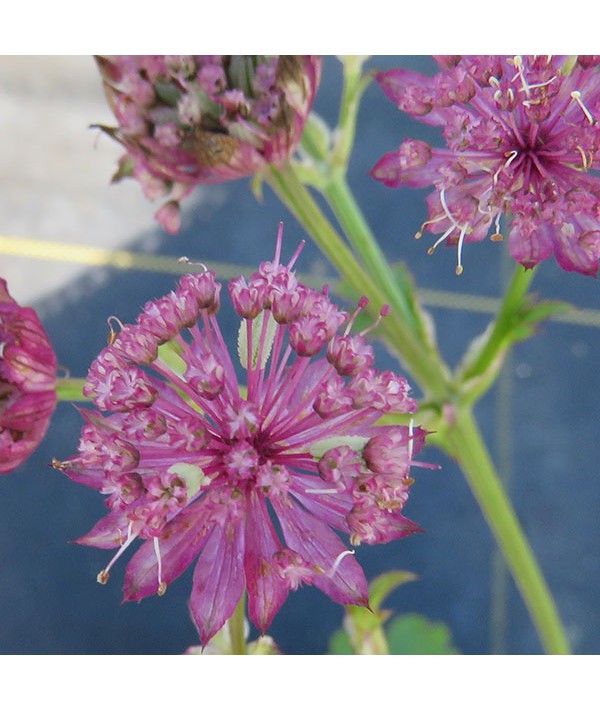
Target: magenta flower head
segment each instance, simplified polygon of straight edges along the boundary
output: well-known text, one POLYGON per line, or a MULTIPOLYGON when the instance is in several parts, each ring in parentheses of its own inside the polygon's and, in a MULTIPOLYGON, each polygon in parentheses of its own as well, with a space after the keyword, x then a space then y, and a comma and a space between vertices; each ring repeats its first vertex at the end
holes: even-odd
POLYGON ((180 201, 199 184, 220 182, 257 174, 269 164, 280 164, 292 154, 300 140, 304 124, 311 109, 320 80, 322 59, 314 56, 103 56, 97 58, 108 102, 118 121, 118 128, 100 127, 122 144, 126 150, 113 181, 128 176, 136 177, 149 200, 164 198, 165 202, 155 215, 167 232, 176 233, 180 226, 180 201))
POLYGON ((249 279, 238 278, 229 283, 229 295, 241 322, 236 359, 230 356, 217 322, 221 287, 210 270, 184 275, 175 291, 146 305, 134 324, 126 325, 91 365, 85 390, 102 412, 86 410, 78 456, 53 464, 74 480, 105 493, 110 511, 79 543, 118 551, 97 578, 104 584, 115 561, 137 538, 144 541, 126 567, 124 600, 136 600, 165 592, 167 585, 195 562, 190 607, 202 644, 206 644, 231 615, 246 588, 249 619, 264 632, 291 590, 303 583, 313 584, 339 603, 367 605, 367 582, 348 545, 387 542, 421 530, 402 514, 412 480, 409 471, 426 435, 419 427, 375 425, 384 413, 412 413, 417 409, 404 377, 373 367, 373 351, 362 333, 350 334, 354 319, 331 302, 326 289, 319 292, 300 284, 292 270, 298 252, 285 267, 280 261, 281 230, 274 260, 263 263, 249 279), (244 373, 245 388, 240 385, 238 372, 244 373))
POLYGON ((36 313, 32 308, 19 306, 9 294, 5 280, 0 279, 0 474, 8 474, 25 461, 37 447, 47 431, 56 403, 56 377, 57 363, 55 354, 48 337, 36 313))
POLYGON ((600 144, 600 90, 599 57, 503 56, 449 56, 436 58, 441 72, 430 78, 402 68, 380 73, 376 78, 388 97, 403 111, 425 123, 441 127, 448 148, 438 149, 418 140, 406 139, 397 150, 384 156, 373 168, 371 175, 388 186, 436 187, 428 199, 429 216, 418 235, 425 229, 440 236, 429 252, 443 242, 458 246, 457 274, 462 272, 462 243, 481 240, 491 232, 491 239, 500 239, 500 217, 510 216, 509 249, 512 256, 527 269, 554 255, 562 269, 596 276, 600 251, 600 180, 595 163, 600 144))

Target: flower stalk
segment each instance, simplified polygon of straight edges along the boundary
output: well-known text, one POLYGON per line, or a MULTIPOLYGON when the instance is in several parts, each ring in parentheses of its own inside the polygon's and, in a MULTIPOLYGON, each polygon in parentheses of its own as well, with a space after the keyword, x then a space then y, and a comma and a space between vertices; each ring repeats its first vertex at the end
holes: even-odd
MULTIPOLYGON (((534 623, 546 652, 550 654, 570 654, 570 648, 555 605, 539 566, 502 485, 497 475, 471 411, 466 409, 457 411, 455 422, 448 430, 443 447, 457 460, 500 547, 534 623)), ((434 435, 430 441, 436 444, 434 435)))
MULTIPOLYGON (((553 654, 569 654, 569 646, 549 590, 506 493, 497 475, 469 406, 462 405, 452 425, 443 436, 434 437, 431 441, 455 458, 462 470, 508 564, 530 613, 546 652, 553 654)), ((342 225, 354 237, 353 246, 360 245, 360 255, 370 267, 366 274, 353 254, 331 225, 292 168, 288 166, 286 172, 271 168, 269 183, 341 274, 353 288, 360 288, 371 298, 380 299, 382 295, 378 284, 387 284, 389 277, 389 268, 380 253, 370 230, 365 229, 365 222, 345 181, 337 180, 333 189, 330 182, 327 194, 342 225)), ((447 369, 440 357, 424 345, 399 315, 392 321, 393 311, 388 318, 384 336, 414 378, 440 411, 446 403, 456 403, 461 393, 449 381, 447 369)), ((477 368, 493 360, 506 345, 506 334, 510 329, 511 317, 522 304, 533 275, 533 270, 527 271, 519 267, 509 287, 491 336, 481 354, 477 368)))

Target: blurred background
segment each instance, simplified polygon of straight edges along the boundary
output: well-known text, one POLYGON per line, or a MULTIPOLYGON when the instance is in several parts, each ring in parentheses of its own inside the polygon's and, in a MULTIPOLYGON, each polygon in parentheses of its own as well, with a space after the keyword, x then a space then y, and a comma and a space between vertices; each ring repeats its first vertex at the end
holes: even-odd
MULTIPOLYGON (((37 308, 65 370, 80 377, 106 342, 106 318, 114 314, 124 322, 132 322, 144 303, 173 289, 181 256, 250 268, 272 255, 278 223, 284 220, 287 256, 306 235, 267 187, 259 204, 246 180, 198 189, 185 204, 182 232, 175 238, 164 233, 153 219, 154 209, 134 181, 109 185, 121 148, 88 126, 94 123, 113 124, 92 57, 75 56, 0 57, 0 128, 2 132, 0 211, 0 272, 17 301, 37 308), (118 266, 107 264, 107 250, 118 251, 118 266)), ((597 280, 565 272, 548 261, 539 270, 532 289, 543 297, 568 301, 577 308, 563 320, 546 322, 535 338, 516 347, 496 387, 479 404, 477 412, 485 437, 508 485, 516 510, 552 591, 576 654, 600 654, 600 590, 598 438, 600 323, 597 280)), ((107 587, 95 582, 112 553, 69 543, 90 529, 105 511, 101 496, 50 468, 51 457, 67 458, 76 451, 82 419, 71 403, 59 403, 46 439, 27 463, 0 482, 0 654, 178 654, 199 642, 187 608, 192 570, 171 584, 166 595, 121 605, 122 563, 116 565, 107 587)), ((385 546, 361 547, 357 555, 369 578, 391 569, 411 570, 419 577, 390 596, 387 606, 398 613, 415 612, 449 626, 454 646, 464 654, 539 654, 541 646, 517 591, 498 560, 489 530, 457 466, 431 447, 420 458, 443 465, 439 471, 420 470, 405 512, 426 532, 385 546)), ((366 216, 390 260, 406 262, 434 319, 441 348, 449 364, 457 364, 468 342, 485 328, 511 266, 504 255, 505 245, 490 242, 465 246, 463 276, 454 276, 455 251, 442 249, 428 257, 426 239, 416 242, 412 237, 425 217, 424 191, 387 189, 368 176, 374 162, 408 136, 439 141, 436 132, 405 117, 373 83, 364 96, 349 178, 366 216)), ((269 631, 286 654, 324 654, 344 612, 316 589, 303 588, 289 596, 269 631)), ((330 124, 335 124, 342 72, 336 58, 327 57, 315 108, 330 124)), ((408 67, 431 73, 435 67, 429 57, 386 56, 369 59, 368 68, 408 67)), ((297 267, 302 273, 333 278, 328 265, 309 242, 297 267)), ((221 326, 231 343, 237 337, 237 320, 231 317, 221 326)), ((398 367, 382 349, 379 367, 398 367)))

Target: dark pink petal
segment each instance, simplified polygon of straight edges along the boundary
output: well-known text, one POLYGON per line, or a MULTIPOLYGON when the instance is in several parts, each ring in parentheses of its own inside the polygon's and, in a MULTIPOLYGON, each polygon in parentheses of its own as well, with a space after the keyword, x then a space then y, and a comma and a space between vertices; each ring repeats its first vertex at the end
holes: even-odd
POLYGON ((114 511, 100 519, 92 529, 86 534, 74 542, 84 545, 93 546, 104 549, 108 549, 117 547, 121 545, 126 541, 129 524, 129 520, 125 511, 114 511))
POLYGON ((245 584, 244 559, 245 528, 243 519, 231 516, 221 525, 216 525, 210 534, 194 570, 192 594, 190 600, 190 607, 193 619, 197 627, 202 644, 206 645, 232 614, 244 591, 245 584))
POLYGON ((554 251, 553 234, 558 228, 546 223, 534 223, 516 218, 513 221, 509 236, 509 248, 511 256, 526 268, 532 268, 540 262, 552 256, 554 251))
POLYGON ((248 594, 248 617, 262 633, 268 628, 273 618, 287 597, 288 586, 273 564, 273 555, 282 548, 270 519, 264 498, 253 491, 248 498, 246 525, 246 551, 244 560, 248 594))
POLYGON ((345 518, 352 507, 352 501, 349 495, 339 491, 334 494, 313 493, 317 490, 330 490, 333 486, 325 482, 319 477, 296 474, 293 478, 290 490, 302 505, 319 519, 323 521, 330 526, 344 532, 348 532, 348 527, 345 518))
POLYGON ((555 253, 558 264, 566 271, 574 271, 587 275, 596 276, 598 272, 598 260, 600 256, 600 230, 593 230, 581 233, 569 235, 565 229, 555 231, 554 236, 555 253))
POLYGON ((298 553, 317 570, 313 583, 333 600, 341 604, 368 605, 368 593, 367 582, 363 571, 352 555, 340 556, 348 551, 338 536, 324 523, 289 499, 284 503, 277 501, 273 502, 287 545, 298 553))
MULTIPOLYGON (((168 585, 188 568, 206 544, 211 528, 204 523, 206 516, 204 503, 202 499, 198 503, 181 512, 170 522, 165 527, 158 540, 161 559, 161 580, 168 585)), ((143 544, 132 558, 126 568, 124 586, 124 600, 128 601, 132 600, 136 601, 158 592, 158 564, 154 541, 149 539, 143 544)))

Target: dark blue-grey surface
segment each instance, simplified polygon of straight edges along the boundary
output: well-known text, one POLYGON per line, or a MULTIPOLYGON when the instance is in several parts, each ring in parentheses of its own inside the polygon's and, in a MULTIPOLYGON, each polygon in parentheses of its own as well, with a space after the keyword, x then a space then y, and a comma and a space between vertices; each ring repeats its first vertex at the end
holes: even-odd
MULTIPOLYGON (((191 572, 172 584, 163 598, 151 598, 138 603, 120 603, 123 565, 118 562, 108 586, 99 586, 94 578, 112 554, 67 543, 87 531, 106 510, 98 493, 72 482, 48 466, 52 457, 65 458, 75 452, 82 420, 72 405, 61 403, 45 442, 24 466, 0 482, 0 654, 179 653, 198 641, 187 611, 191 572)), ((576 653, 600 653, 599 534, 598 414, 600 329, 548 322, 534 339, 517 347, 510 365, 511 417, 498 422, 496 393, 487 395, 476 410, 492 450, 502 427, 512 435, 513 459, 511 486, 515 507, 548 580, 576 653)), ((358 557, 369 578, 394 567, 417 572, 419 579, 393 594, 389 602, 398 612, 415 611, 450 625, 456 646, 465 654, 489 653, 493 540, 458 467, 430 447, 421 457, 442 464, 441 471, 420 471, 406 510, 427 532, 384 546, 359 548, 358 557)), ((420 286, 488 295, 499 294, 502 244, 468 245, 464 253, 465 272, 459 280, 454 276, 454 251, 441 249, 429 258, 425 242, 411 239, 425 215, 424 191, 391 191, 367 177, 371 166, 384 152, 394 149, 405 135, 426 136, 432 132, 402 116, 373 84, 364 99, 350 177, 365 213, 390 258, 407 262, 420 286)), ((268 189, 263 204, 256 203, 245 180, 212 188, 211 206, 187 210, 183 233, 177 238, 161 235, 156 252, 252 265, 271 256, 278 222, 285 220, 285 254, 290 254, 304 233, 268 189)), ((62 364, 80 376, 106 342, 106 317, 113 313, 125 322, 133 320, 144 302, 168 292, 176 277, 133 271, 104 271, 102 281, 88 276, 39 306, 62 364)), ((270 630, 285 653, 320 654, 326 651, 328 638, 341 622, 342 610, 313 588, 304 588, 289 597, 270 630)), ((581 307, 598 307, 598 281, 562 271, 549 262, 539 270, 533 289, 545 297, 565 299, 581 307)), ((452 365, 459 359, 469 339, 483 330, 489 318, 468 312, 432 309, 442 350, 452 365)), ((523 605, 511 582, 508 592, 506 642, 507 653, 539 653, 542 649, 523 605)), ((329 58, 316 108, 333 122, 341 75, 336 61, 329 58)), ((431 68, 430 59, 385 57, 369 66, 431 68)), ((315 248, 308 243, 298 266, 303 272, 326 268, 315 248)), ((232 318, 223 326, 227 338, 234 344, 238 325, 232 318)), ((157 242, 140 234, 139 249, 157 242)), ((392 359, 379 365, 392 367, 392 359)))

